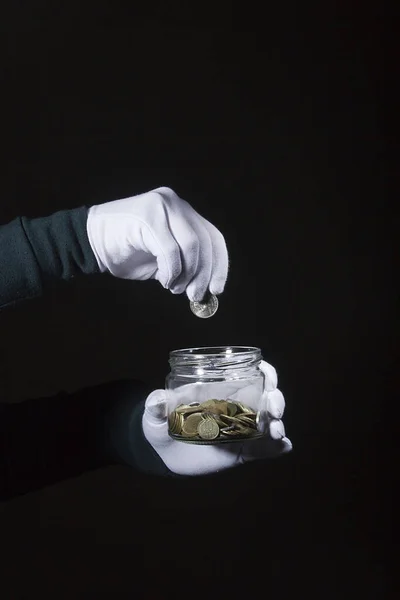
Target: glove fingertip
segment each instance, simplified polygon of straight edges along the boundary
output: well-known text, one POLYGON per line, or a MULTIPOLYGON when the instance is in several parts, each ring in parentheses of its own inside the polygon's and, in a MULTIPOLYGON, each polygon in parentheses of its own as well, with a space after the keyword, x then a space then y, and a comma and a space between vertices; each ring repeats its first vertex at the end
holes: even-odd
POLYGON ((273 440, 280 440, 284 438, 285 436, 285 428, 283 422, 280 420, 273 419, 270 423, 269 426, 270 435, 273 440))
POLYGON ((281 440, 282 448, 281 452, 283 453, 287 453, 293 450, 293 445, 289 438, 285 437, 284 436, 281 440))
POLYGON ((266 391, 272 391, 276 389, 278 384, 278 378, 276 369, 266 361, 262 360, 259 366, 260 370, 264 373, 265 379, 265 387, 266 391))
POLYGON ((267 393, 267 409, 270 416, 276 419, 281 419, 284 413, 285 409, 285 400, 283 395, 281 391, 277 388, 271 392, 267 393))
POLYGON ((226 282, 226 278, 214 278, 216 279, 210 281, 209 289, 210 293, 217 296, 222 294, 224 291, 226 282))

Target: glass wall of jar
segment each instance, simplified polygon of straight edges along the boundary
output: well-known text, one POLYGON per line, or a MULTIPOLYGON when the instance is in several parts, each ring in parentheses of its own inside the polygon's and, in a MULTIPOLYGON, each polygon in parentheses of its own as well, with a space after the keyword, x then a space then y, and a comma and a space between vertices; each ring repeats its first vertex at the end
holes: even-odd
POLYGON ((207 444, 215 444, 256 439, 265 434, 268 419, 264 388, 264 374, 259 368, 262 358, 260 349, 255 347, 235 346, 222 346, 220 347, 203 347, 175 350, 170 353, 170 372, 166 379, 169 435, 175 439, 186 443, 207 444))

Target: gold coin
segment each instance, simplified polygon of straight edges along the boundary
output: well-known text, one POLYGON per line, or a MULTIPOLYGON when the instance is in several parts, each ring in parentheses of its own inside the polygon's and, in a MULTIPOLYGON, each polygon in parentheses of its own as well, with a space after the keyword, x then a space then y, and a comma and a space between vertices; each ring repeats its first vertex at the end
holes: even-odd
POLYGON ((193 433, 187 433, 183 428, 182 431, 180 433, 181 436, 185 438, 193 438, 197 437, 197 432, 193 433))
POLYGON ((223 435, 229 437, 239 437, 241 434, 242 433, 238 430, 232 429, 229 429, 225 430, 221 430, 221 435, 223 435))
POLYGON ((219 401, 215 401, 213 405, 206 407, 208 408, 206 409, 215 414, 227 414, 227 410, 228 406, 226 401, 222 400, 217 400, 219 401))
POLYGON ((183 425, 183 416, 175 411, 173 411, 169 416, 169 426, 171 433, 177 434, 180 433, 183 425))
POLYGON ((203 415, 199 412, 188 415, 183 424, 182 433, 191 436, 196 436, 198 432, 198 426, 203 419, 203 415))
POLYGON ((238 417, 237 417, 241 423, 250 427, 256 428, 257 426, 254 420, 243 414, 238 417))
POLYGON ((222 420, 228 424, 240 424, 241 422, 239 418, 240 417, 234 416, 236 417, 232 417, 228 415, 220 415, 221 420, 222 420))
POLYGON ((228 414, 228 407, 229 401, 226 400, 216 399, 205 400, 200 406, 205 410, 214 414, 228 414))
POLYGON ((218 401, 219 400, 211 399, 201 403, 201 405, 202 409, 207 410, 211 412, 216 412, 216 409, 218 401))
POLYGON ((190 408, 191 407, 187 404, 181 404, 177 406, 175 410, 179 413, 188 408, 190 408))
POLYGON ((238 407, 235 403, 227 401, 227 409, 226 414, 227 414, 232 417, 238 412, 238 407))
POLYGON ((201 438, 205 440, 212 440, 217 438, 219 434, 219 427, 217 423, 212 417, 207 417, 201 421, 198 426, 198 433, 201 438))
POLYGON ((180 414, 185 415, 191 414, 193 413, 200 412, 203 408, 199 405, 192 406, 190 405, 182 405, 176 409, 180 414))
POLYGON ((189 441, 201 438, 206 442, 215 440, 219 437, 244 438, 254 437, 260 434, 257 428, 258 414, 253 409, 238 401, 211 398, 201 403, 196 402, 180 404, 169 416, 169 433, 185 438, 189 441))
POLYGON ((239 409, 241 413, 250 413, 254 412, 253 409, 250 408, 240 402, 236 401, 235 403, 239 409))
POLYGON ((219 415, 213 415, 213 416, 215 420, 219 426, 220 427, 226 427, 226 423, 221 419, 219 415))
POLYGON ((178 414, 177 419, 177 426, 178 428, 180 434, 181 432, 183 427, 184 421, 183 416, 178 414))
POLYGON ((211 419, 213 418, 213 414, 208 410, 204 410, 202 413, 204 419, 208 419, 211 418, 211 419))

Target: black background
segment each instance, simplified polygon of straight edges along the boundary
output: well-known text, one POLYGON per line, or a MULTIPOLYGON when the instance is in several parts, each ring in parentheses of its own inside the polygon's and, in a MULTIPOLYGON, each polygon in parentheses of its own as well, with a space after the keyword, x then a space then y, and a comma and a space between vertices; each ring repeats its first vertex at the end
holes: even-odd
POLYGON ((390 546, 383 529, 390 509, 380 491, 383 484, 382 449, 388 449, 383 419, 390 396, 391 368, 394 364, 393 239, 396 224, 388 205, 387 184, 390 173, 384 111, 383 45, 387 37, 383 16, 335 4, 311 11, 286 2, 275 14, 245 13, 226 1, 209 8, 150 4, 144 9, 97 1, 93 11, 88 5, 18 2, 2 18, 1 223, 20 215, 41 217, 61 209, 99 203, 169 185, 225 234, 232 268, 217 316, 205 322, 191 315, 186 296, 174 297, 155 282, 124 282, 105 276, 85 278, 53 289, 47 296, 0 316, 1 393, 3 402, 18 402, 127 377, 140 378, 162 387, 170 349, 209 344, 260 345, 265 359, 276 366, 286 402, 285 425, 295 451, 286 458, 187 483, 162 481, 119 467, 98 470, 0 505, 5 598, 24 598, 34 590, 50 591, 58 598, 154 597, 200 590, 238 597, 241 584, 246 593, 279 593, 281 597, 349 598, 362 592, 364 598, 382 598, 386 592, 384 560, 390 546))

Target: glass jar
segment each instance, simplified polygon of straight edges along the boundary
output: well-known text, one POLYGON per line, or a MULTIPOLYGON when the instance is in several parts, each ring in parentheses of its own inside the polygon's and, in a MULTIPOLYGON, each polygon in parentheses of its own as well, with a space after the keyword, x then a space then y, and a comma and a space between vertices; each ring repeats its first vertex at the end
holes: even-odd
POLYGON ((238 442, 255 439, 265 435, 268 420, 266 402, 264 393, 264 374, 259 368, 262 358, 260 349, 255 347, 229 346, 220 347, 204 347, 175 350, 170 353, 170 372, 166 379, 167 404, 169 435, 176 440, 188 443, 203 444, 214 444, 238 442))

